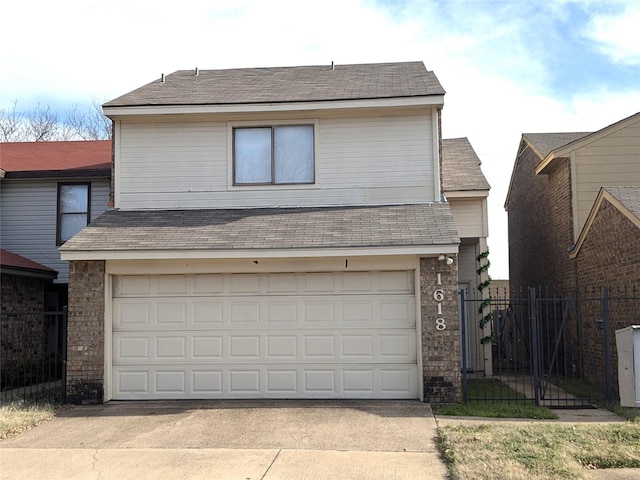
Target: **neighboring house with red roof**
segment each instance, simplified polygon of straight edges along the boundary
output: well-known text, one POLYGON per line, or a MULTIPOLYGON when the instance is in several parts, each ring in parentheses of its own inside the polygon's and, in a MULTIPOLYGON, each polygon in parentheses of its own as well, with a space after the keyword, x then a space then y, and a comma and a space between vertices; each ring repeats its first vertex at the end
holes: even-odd
MULTIPOLYGON (((109 193, 111 166, 111 141, 65 141, 61 142, 36 142, 0 143, 0 244, 3 250, 1 262, 4 270, 15 258, 24 258, 21 263, 32 262, 40 267, 22 269, 23 273, 39 274, 38 268, 47 269, 58 274, 48 279, 47 300, 40 308, 59 309, 66 304, 66 291, 68 279, 68 262, 61 260, 58 247, 107 209, 109 193)), ((3 305, 5 293, 3 282, 3 305)))
POLYGON ((461 399, 461 367, 458 295, 459 274, 469 282, 477 282, 473 255, 486 244, 486 197, 489 187, 481 172, 478 159, 466 138, 441 142, 440 115, 445 92, 435 75, 420 62, 250 69, 178 71, 104 104, 104 113, 114 121, 114 210, 110 210, 61 247, 62 259, 70 261, 68 400, 80 402, 101 402, 113 399, 330 398, 420 398, 439 403, 461 399))

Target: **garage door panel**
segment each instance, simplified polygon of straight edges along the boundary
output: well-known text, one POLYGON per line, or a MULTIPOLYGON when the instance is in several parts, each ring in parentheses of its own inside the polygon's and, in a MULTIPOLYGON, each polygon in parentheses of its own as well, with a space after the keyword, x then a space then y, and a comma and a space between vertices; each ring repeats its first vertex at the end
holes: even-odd
POLYGON ((238 366, 231 368, 224 368, 201 365, 180 367, 175 365, 155 366, 144 369, 137 367, 114 367, 114 386, 118 399, 205 399, 242 398, 360 398, 364 399, 387 398, 417 398, 417 367, 380 365, 366 367, 360 366, 321 365, 289 366, 267 364, 259 366, 238 366))
POLYGON ((369 294, 411 294, 415 292, 413 271, 379 272, 334 272, 259 274, 216 274, 184 275, 162 275, 152 276, 128 275, 115 277, 113 283, 114 298, 146 296, 151 297, 185 295, 219 296, 263 294, 299 294, 320 295, 329 293, 340 294, 358 293, 369 294))
POLYGON ((248 328, 279 328, 285 326, 292 328, 311 328, 325 326, 342 328, 363 327, 384 327, 391 328, 415 326, 415 301, 412 295, 372 295, 368 296, 344 295, 323 297, 305 296, 280 296, 276 297, 262 296, 219 298, 184 297, 180 298, 165 297, 115 298, 113 304, 113 326, 118 330, 174 329, 208 329, 215 325, 219 328, 237 328, 241 326, 248 328))
POLYGON ((414 330, 375 330, 368 332, 356 329, 339 331, 293 332, 285 330, 257 332, 249 335, 245 330, 217 332, 114 332, 113 337, 113 365, 148 364, 170 360, 177 364, 206 361, 224 365, 252 363, 258 361, 268 363, 313 363, 319 361, 334 363, 346 362, 377 363, 382 360, 386 363, 416 363, 416 334, 414 330))
POLYGON ((117 399, 224 398, 417 398, 418 383, 413 272, 325 272, 319 273, 177 275, 114 277, 112 395, 117 399))

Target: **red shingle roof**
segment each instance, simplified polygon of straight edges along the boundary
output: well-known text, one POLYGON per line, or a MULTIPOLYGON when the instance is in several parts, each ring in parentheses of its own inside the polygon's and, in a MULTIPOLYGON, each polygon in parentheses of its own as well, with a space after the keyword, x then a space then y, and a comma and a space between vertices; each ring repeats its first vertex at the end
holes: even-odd
POLYGON ((22 142, 0 143, 0 168, 8 173, 17 172, 44 172, 78 170, 111 170, 111 140, 103 141, 70 141, 48 142, 22 142))
POLYGON ((27 271, 41 272, 51 274, 53 279, 57 275, 57 271, 51 268, 33 261, 27 258, 4 249, 0 249, 0 265, 3 267, 27 271))

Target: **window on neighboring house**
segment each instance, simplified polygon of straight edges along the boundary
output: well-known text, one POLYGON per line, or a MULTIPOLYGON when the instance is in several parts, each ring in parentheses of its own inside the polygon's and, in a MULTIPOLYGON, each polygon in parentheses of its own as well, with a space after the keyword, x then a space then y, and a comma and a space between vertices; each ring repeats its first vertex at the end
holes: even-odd
POLYGON ((60 245, 68 240, 88 224, 90 220, 90 183, 58 184, 57 235, 57 244, 60 245))
POLYGON ((234 184, 239 185, 274 184, 310 184, 315 182, 314 140, 314 125, 277 125, 264 127, 237 127, 233 129, 234 184))

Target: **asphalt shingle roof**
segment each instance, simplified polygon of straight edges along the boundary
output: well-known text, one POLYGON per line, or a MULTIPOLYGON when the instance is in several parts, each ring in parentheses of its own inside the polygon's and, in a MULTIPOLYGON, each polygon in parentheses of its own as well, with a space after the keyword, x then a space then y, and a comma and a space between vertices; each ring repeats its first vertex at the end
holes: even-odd
POLYGON ((442 174, 443 188, 444 192, 453 191, 489 190, 490 186, 480 168, 481 162, 467 138, 457 138, 455 139, 444 139, 442 143, 442 174))
POLYGON ((552 151, 591 134, 593 132, 566 132, 564 133, 525 133, 523 135, 533 146, 540 154, 544 158, 552 151))
POLYGON ((459 237, 448 204, 437 203, 413 205, 309 208, 280 208, 144 211, 107 211, 60 248, 61 252, 90 251, 192 250, 201 249, 225 250, 248 249, 292 249, 315 248, 382 247, 446 245, 459 243, 459 237))
POLYGON ((164 83, 159 79, 106 103, 105 107, 160 105, 216 105, 324 101, 443 95, 445 92, 434 73, 427 70, 422 62, 372 64, 307 66, 268 68, 251 68, 220 70, 200 70, 196 76, 196 70, 180 70, 165 76, 164 83))
POLYGON ((50 274, 55 278, 57 271, 51 268, 31 260, 27 258, 4 249, 0 249, 0 266, 19 270, 39 272, 50 274))
POLYGON ((640 220, 640 186, 607 186, 603 189, 608 192, 629 210, 634 215, 640 220))

